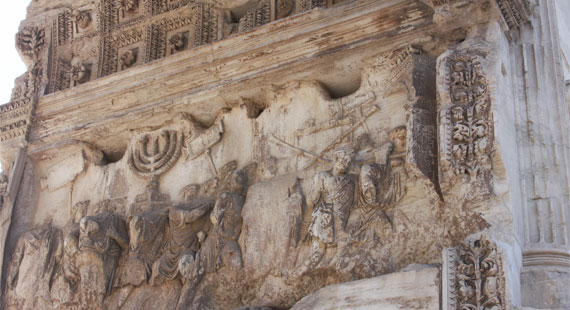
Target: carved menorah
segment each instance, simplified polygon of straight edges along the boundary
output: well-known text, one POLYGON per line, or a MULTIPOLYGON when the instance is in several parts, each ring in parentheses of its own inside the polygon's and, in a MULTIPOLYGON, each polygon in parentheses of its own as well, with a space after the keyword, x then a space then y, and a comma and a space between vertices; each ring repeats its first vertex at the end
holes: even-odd
POLYGON ((181 154, 183 139, 183 134, 174 130, 162 130, 159 135, 147 133, 142 136, 133 144, 130 150, 128 161, 129 166, 134 173, 140 177, 145 178, 155 178, 167 171, 177 162, 181 154))

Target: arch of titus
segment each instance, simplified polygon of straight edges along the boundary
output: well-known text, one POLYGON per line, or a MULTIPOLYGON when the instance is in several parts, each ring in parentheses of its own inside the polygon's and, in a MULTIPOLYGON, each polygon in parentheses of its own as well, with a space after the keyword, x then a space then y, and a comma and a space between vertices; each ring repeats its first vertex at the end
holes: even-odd
POLYGON ((159 309, 240 310, 410 309, 459 310, 570 309, 570 0, 32 0, 16 38, 16 46, 29 71, 17 79, 10 102, 0 106, 0 160, 5 171, 0 179, 1 309, 159 309))

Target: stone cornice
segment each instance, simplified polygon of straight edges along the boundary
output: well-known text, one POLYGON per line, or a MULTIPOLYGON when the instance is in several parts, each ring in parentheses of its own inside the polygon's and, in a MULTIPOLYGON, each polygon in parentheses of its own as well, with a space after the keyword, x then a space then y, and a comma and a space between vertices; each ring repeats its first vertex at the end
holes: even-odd
POLYGON ((64 140, 73 139, 98 142, 102 135, 117 137, 127 134, 121 124, 135 121, 141 126, 152 123, 152 118, 168 105, 170 109, 202 112, 205 118, 210 117, 226 104, 226 94, 231 94, 237 101, 239 94, 259 92, 264 85, 283 83, 279 72, 288 71, 288 78, 318 78, 318 72, 312 72, 311 66, 332 60, 329 56, 335 53, 353 54, 357 48, 364 58, 367 53, 375 53, 408 42, 411 36, 428 29, 431 24, 431 13, 429 9, 412 0, 394 0, 390 1, 365 1, 353 2, 324 10, 318 9, 286 19, 279 20, 263 27, 208 45, 173 55, 167 58, 108 76, 79 86, 42 97, 38 105, 29 141, 31 153, 48 148, 64 140))

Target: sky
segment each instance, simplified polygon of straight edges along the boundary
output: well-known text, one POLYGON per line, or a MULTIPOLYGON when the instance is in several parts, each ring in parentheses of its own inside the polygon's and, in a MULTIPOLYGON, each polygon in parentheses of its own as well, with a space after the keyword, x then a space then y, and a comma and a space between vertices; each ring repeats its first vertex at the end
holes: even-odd
POLYGON ((0 105, 9 102, 15 79, 26 71, 26 67, 20 58, 15 47, 15 37, 21 20, 25 19, 26 9, 31 0, 15 0, 11 1, 6 1, 2 5, 2 10, 0 10, 0 61, 2 70, 0 70, 0 105))
MULTIPOLYGON (((26 67, 20 58, 15 47, 15 34, 17 33, 20 21, 25 18, 26 10, 29 0, 16 0, 12 1, 5 1, 2 5, 2 10, 0 10, 0 63, 2 70, 0 70, 0 104, 4 104, 9 102, 15 79, 26 71, 26 67)), ((2 168, 0 164, 0 172, 2 168)))

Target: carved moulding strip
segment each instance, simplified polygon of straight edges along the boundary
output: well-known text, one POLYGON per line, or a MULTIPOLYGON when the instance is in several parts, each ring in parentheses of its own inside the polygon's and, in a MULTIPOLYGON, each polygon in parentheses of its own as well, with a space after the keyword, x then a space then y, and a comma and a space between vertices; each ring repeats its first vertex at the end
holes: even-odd
POLYGON ((4 105, 0 106, 0 141, 6 141, 20 136, 25 135, 27 127, 29 123, 32 107, 31 100, 27 98, 16 100, 4 105))
POLYGON ((150 6, 149 10, 154 15, 162 13, 179 8, 191 2, 190 0, 153 0, 151 1, 147 1, 145 5, 150 6))
POLYGON ((315 8, 326 8, 327 6, 327 0, 299 0, 298 5, 298 11, 301 12, 305 12, 311 10, 315 8))
POLYGON ((256 8, 248 11, 239 21, 239 32, 243 32, 252 30, 267 23, 271 22, 272 13, 272 9, 270 1, 265 0, 260 2, 256 8))
POLYGON ((450 102, 444 99, 441 104, 440 117, 440 122, 443 126, 442 131, 443 162, 441 166, 444 174, 465 175, 469 176, 472 181, 478 178, 482 178, 488 175, 491 169, 491 158, 493 151, 494 133, 487 79, 483 69, 483 60, 480 56, 463 53, 454 53, 444 60, 445 80, 444 92, 448 92, 445 96, 450 102))
POLYGON ((505 296, 505 279, 502 258, 497 249, 497 245, 487 235, 483 234, 475 238, 469 238, 456 248, 447 248, 443 250, 443 264, 442 268, 443 282, 442 306, 444 310, 495 310, 508 309, 505 296))

